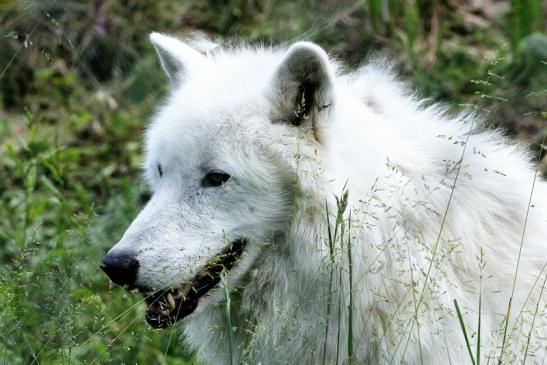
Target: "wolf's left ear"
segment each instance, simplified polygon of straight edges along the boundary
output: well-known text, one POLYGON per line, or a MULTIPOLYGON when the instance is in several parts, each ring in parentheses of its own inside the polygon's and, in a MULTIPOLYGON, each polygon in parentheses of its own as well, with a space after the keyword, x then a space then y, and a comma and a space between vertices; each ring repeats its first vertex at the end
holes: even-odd
POLYGON ((175 38, 158 33, 150 33, 150 40, 154 46, 160 60, 161 64, 169 79, 172 87, 178 86, 184 79, 187 75, 190 69, 206 60, 205 56, 193 48, 175 38))
POLYGON ((310 119, 315 132, 320 122, 326 118, 326 114, 334 102, 334 94, 333 87, 334 73, 329 63, 328 56, 322 48, 310 42, 297 42, 288 50, 287 54, 275 73, 273 81, 273 100, 276 111, 276 118, 291 125, 298 126, 302 125, 310 119))

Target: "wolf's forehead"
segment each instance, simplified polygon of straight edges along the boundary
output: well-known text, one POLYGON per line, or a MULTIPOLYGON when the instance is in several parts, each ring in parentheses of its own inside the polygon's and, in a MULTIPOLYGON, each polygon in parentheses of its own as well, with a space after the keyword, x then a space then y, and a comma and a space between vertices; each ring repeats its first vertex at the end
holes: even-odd
POLYGON ((278 60, 270 54, 268 57, 253 50, 247 50, 239 54, 219 54, 214 61, 203 65, 203 68, 189 70, 180 87, 173 91, 167 101, 158 111, 147 131, 147 154, 164 155, 172 151, 178 156, 182 155, 198 158, 219 154, 245 141, 245 145, 251 146, 256 138, 262 138, 268 128, 270 101, 266 95, 278 60))
POLYGON ((148 131, 146 141, 146 152, 148 160, 162 160, 166 163, 183 160, 191 163, 206 163, 212 160, 218 160, 234 152, 234 148, 238 150, 251 148, 261 138, 259 134, 262 125, 267 122, 257 115, 235 115, 221 116, 210 116, 207 120, 197 116, 183 116, 169 120, 155 121, 148 131))
POLYGON ((260 97, 271 83, 272 77, 280 61, 280 55, 272 52, 261 51, 257 49, 241 49, 236 52, 219 52, 202 64, 189 68, 174 96, 179 99, 192 100, 192 104, 204 104, 213 103, 219 107, 229 107, 237 103, 243 103, 260 97))

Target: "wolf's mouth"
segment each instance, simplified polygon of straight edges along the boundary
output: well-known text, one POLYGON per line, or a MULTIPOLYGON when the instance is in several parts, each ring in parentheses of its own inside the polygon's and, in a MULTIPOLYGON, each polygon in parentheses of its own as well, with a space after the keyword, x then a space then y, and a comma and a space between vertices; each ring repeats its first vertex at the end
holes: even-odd
POLYGON ((155 328, 166 328, 192 313, 198 305, 198 300, 204 296, 217 286, 221 279, 221 274, 230 270, 241 256, 246 243, 245 239, 240 239, 234 241, 206 264, 202 270, 189 281, 184 283, 180 287, 163 290, 139 289, 143 294, 148 305, 148 309, 146 315, 146 320, 148 324, 155 328))

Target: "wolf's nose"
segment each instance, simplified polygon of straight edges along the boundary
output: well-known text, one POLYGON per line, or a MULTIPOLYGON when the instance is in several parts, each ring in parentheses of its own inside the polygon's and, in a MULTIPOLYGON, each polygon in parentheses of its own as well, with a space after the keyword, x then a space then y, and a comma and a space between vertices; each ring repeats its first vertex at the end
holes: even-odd
POLYGON ((103 258, 101 268, 115 284, 122 286, 131 286, 135 283, 139 266, 139 262, 130 253, 124 252, 110 252, 103 258))

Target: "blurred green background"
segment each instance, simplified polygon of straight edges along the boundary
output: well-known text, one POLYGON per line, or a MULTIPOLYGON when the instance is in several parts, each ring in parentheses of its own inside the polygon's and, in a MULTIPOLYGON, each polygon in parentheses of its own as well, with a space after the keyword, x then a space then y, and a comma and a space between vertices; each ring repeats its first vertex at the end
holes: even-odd
MULTIPOLYGON (((279 44, 302 39, 316 41, 351 68, 360 64, 365 58, 378 52, 387 52, 397 64, 399 73, 426 99, 448 103, 453 111, 464 106, 488 113, 486 128, 502 127, 507 135, 539 152, 539 143, 547 133, 547 65, 546 6, 539 0, 478 0, 460 1, 410 0, 322 1, 247 0, 185 1, 164 0, 22 1, 0 0, 0 364, 192 364, 192 355, 172 331, 154 331, 143 322, 144 307, 139 296, 112 287, 99 268, 100 258, 117 241, 148 196, 139 176, 143 129, 154 107, 166 92, 166 81, 147 38, 153 30, 182 36, 197 31, 222 40, 279 44)), ((547 157, 543 154, 541 168, 546 171, 547 157)))

